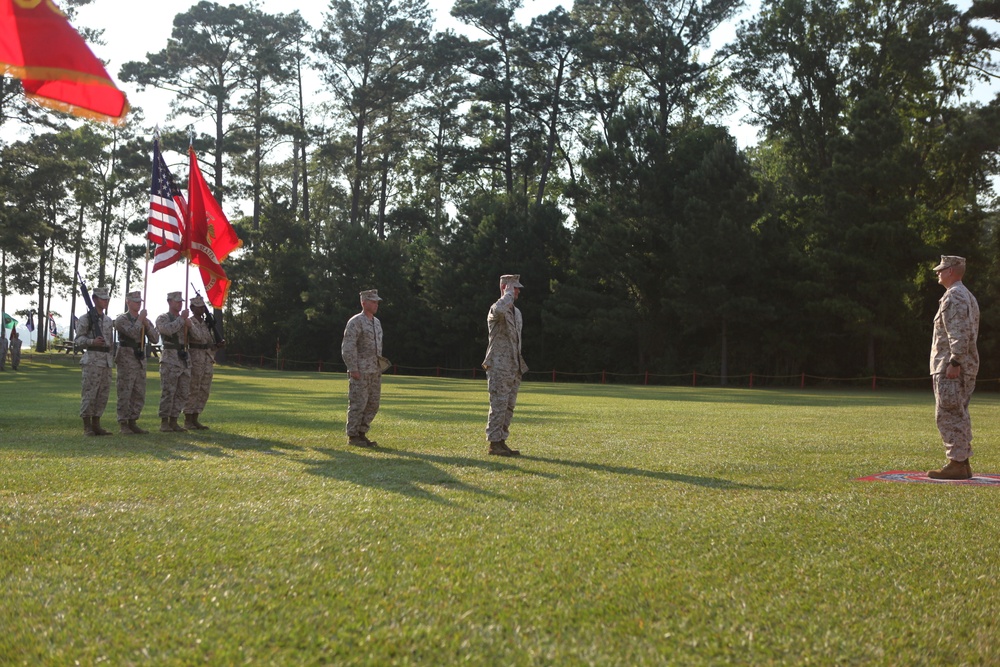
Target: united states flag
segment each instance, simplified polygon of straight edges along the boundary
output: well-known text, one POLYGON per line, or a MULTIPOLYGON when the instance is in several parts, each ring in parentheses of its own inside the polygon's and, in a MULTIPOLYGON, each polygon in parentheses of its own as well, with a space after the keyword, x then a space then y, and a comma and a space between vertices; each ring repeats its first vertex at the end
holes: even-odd
POLYGON ((182 256, 184 231, 186 227, 187 213, 187 204, 168 169, 159 150, 158 140, 154 140, 151 196, 149 221, 147 233, 147 239, 156 246, 154 254, 153 272, 170 265, 182 256))

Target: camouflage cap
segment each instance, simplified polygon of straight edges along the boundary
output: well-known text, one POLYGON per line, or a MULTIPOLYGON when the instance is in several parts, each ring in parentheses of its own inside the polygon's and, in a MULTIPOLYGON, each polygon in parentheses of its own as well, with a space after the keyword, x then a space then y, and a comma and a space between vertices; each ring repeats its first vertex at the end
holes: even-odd
POLYGON ((523 285, 519 282, 520 276, 519 274, 507 274, 500 277, 500 284, 501 286, 509 284, 514 287, 519 288, 523 288, 523 285))
POLYGON ((360 292, 360 297, 362 301, 376 301, 374 302, 382 301, 382 297, 379 297, 377 289, 371 289, 369 290, 365 290, 360 292))
POLYGON ((109 288, 101 286, 94 289, 93 292, 93 296, 96 298, 106 299, 110 299, 110 292, 109 288))
POLYGON ((126 300, 131 302, 140 303, 142 302, 141 291, 131 291, 126 296, 126 300))
POLYGON ((932 269, 935 271, 942 271, 948 268, 959 267, 965 268, 966 262, 965 257, 942 255, 940 263, 932 269))
POLYGON ((203 297, 197 296, 190 300, 190 305, 194 307, 194 306, 201 307, 205 307, 205 303, 203 297))
POLYGON ((176 301, 181 302, 183 301, 182 296, 180 291, 175 291, 167 293, 167 301, 176 301))

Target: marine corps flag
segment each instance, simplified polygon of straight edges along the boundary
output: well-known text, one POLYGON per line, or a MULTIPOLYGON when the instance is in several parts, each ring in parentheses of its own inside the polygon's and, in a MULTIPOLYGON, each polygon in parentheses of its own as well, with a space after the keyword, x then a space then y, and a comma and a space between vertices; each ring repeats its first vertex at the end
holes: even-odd
POLYGON ((28 98, 44 106, 85 118, 122 123, 129 108, 126 97, 114 84, 103 65, 52 0, 0 0, 0 71, 21 80, 28 98))
POLYGON ((190 263, 199 267, 208 299, 215 308, 223 308, 230 283, 221 264, 233 250, 243 245, 204 180, 193 148, 189 148, 190 160, 188 209, 189 217, 183 240, 190 263))

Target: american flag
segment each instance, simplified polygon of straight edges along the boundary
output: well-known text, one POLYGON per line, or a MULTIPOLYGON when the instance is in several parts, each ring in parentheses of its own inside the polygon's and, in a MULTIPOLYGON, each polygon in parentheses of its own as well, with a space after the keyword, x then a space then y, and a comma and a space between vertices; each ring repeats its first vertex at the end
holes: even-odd
POLYGON ((187 219, 187 204, 168 169, 159 150, 158 140, 154 140, 151 196, 149 221, 147 233, 147 239, 155 245, 153 272, 170 265, 180 258, 183 250, 182 241, 187 219))

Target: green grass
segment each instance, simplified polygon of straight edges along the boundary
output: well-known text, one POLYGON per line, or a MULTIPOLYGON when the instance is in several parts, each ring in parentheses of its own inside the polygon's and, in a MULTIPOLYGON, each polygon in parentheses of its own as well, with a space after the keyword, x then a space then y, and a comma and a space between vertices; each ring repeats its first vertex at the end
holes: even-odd
MULTIPOLYGON (((487 399, 484 381, 387 377, 373 435, 384 446, 372 452, 346 446, 344 376, 220 369, 203 420, 213 431, 84 439, 79 418, 79 368, 66 359, 39 356, 0 378, 0 664, 247 664, 700 665, 1000 664, 1000 512, 1000 488, 856 482, 854 478, 889 469, 928 469, 944 462, 929 394, 923 392, 699 389, 533 383, 523 385, 510 442, 525 454, 519 459, 487 458, 484 435, 487 399)), ((977 472, 1000 472, 1000 396, 980 392, 973 400, 977 472)), ((144 426, 153 428, 159 391, 155 369, 151 374, 144 426)), ((114 393, 104 423, 113 425, 114 393)))

